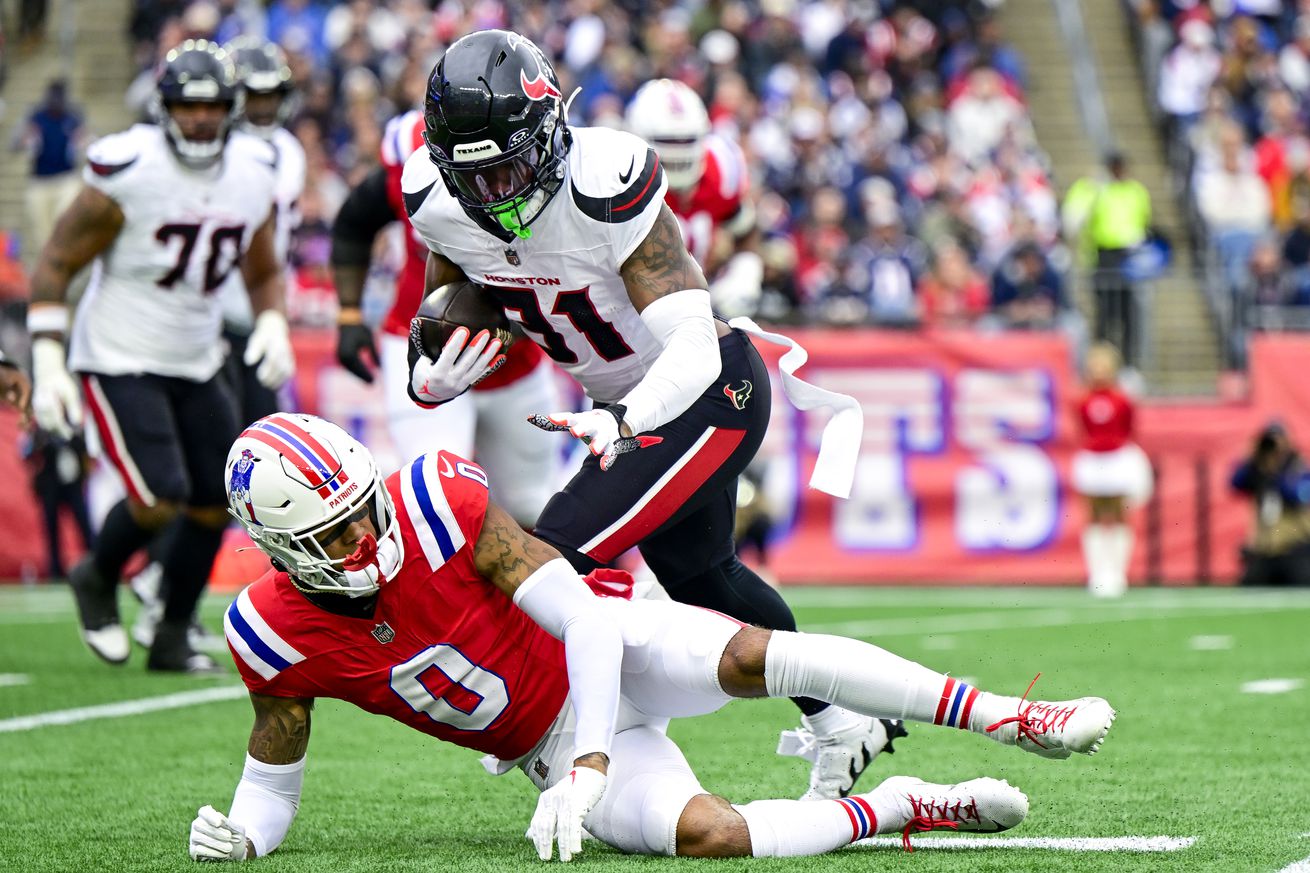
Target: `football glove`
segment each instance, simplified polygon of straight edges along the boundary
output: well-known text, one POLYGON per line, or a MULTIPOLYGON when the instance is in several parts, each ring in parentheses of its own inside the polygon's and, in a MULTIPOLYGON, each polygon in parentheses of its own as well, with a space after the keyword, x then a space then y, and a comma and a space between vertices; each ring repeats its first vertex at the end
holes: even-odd
POLYGON ((589 767, 577 766, 561 781, 541 794, 529 828, 526 835, 533 843, 541 860, 550 861, 554 842, 558 841, 560 861, 566 862, 581 851, 584 819, 600 800, 604 793, 607 779, 605 774, 589 767))
POLYGON ((379 357, 372 331, 367 325, 360 323, 343 323, 338 326, 337 358, 341 366, 363 381, 371 384, 374 380, 374 373, 364 358, 364 353, 368 354, 376 368, 379 357))
POLYGON ((277 310, 266 310, 259 313, 255 320, 254 328, 248 340, 243 360, 247 366, 254 366, 257 362, 256 379, 266 388, 273 390, 281 387, 295 373, 295 361, 285 316, 277 310))
POLYGON ((423 404, 433 405, 446 402, 458 396, 501 366, 506 358, 499 355, 502 343, 499 339, 493 339, 487 330, 480 331, 470 342, 468 329, 461 327, 452 332, 436 361, 419 354, 411 370, 411 389, 416 398, 423 404))
POLYGON ((230 861, 241 861, 247 859, 247 840, 243 827, 229 819, 211 806, 207 805, 199 809, 197 817, 192 822, 189 840, 189 853, 192 860, 213 862, 230 861))
POLYGON ((34 339, 32 346, 34 384, 32 398, 32 405, 34 417, 41 428, 65 439, 71 439, 75 426, 80 426, 82 419, 82 405, 80 392, 66 366, 64 345, 60 341, 46 337, 34 339))
POLYGON ((584 412, 572 413, 560 412, 548 414, 536 414, 528 418, 529 422, 545 431, 567 431, 587 445, 590 452, 600 459, 600 468, 608 472, 619 455, 662 442, 662 437, 640 435, 632 437, 621 437, 620 426, 625 409, 621 404, 612 405, 584 412))

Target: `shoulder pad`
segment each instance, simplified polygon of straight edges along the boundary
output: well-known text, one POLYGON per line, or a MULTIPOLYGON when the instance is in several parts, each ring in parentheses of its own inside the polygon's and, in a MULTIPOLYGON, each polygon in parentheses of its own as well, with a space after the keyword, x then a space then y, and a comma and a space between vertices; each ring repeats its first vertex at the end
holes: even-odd
POLYGON ((279 159, 278 150, 272 143, 259 137, 239 131, 233 131, 227 147, 235 154, 243 155, 265 166, 272 171, 276 170, 279 159))
POLYGON ((577 128, 572 130, 573 142, 569 157, 571 194, 577 207, 590 218, 607 223, 626 222, 642 214, 656 200, 662 201, 665 190, 664 175, 657 154, 643 140, 629 133, 602 128, 577 128))
POLYGON ((412 218, 427 199, 432 190, 440 180, 439 170, 430 160, 425 150, 419 150, 411 154, 405 162, 401 178, 402 195, 407 214, 412 218))
POLYGON ((380 156, 382 164, 389 167, 402 167, 411 154, 424 149, 422 136, 425 124, 422 113, 415 109, 388 120, 383 134, 380 149, 380 156))
POLYGON ((135 164, 145 151, 145 139, 148 135, 149 126, 137 125, 127 130, 102 137, 89 145, 86 154, 89 169, 97 176, 107 178, 117 175, 135 164))

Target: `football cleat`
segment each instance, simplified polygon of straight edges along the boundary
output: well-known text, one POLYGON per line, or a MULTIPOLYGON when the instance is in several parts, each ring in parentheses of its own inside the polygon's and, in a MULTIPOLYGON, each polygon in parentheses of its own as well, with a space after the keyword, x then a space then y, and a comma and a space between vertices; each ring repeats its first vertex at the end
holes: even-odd
POLYGON ((130 653, 130 643, 119 618, 116 586, 107 583, 96 568, 92 556, 86 556, 69 574, 70 587, 75 597, 83 640, 95 655, 110 664, 120 665, 126 662, 130 653))
POLYGON ((805 801, 835 799, 848 796, 859 777, 881 752, 894 753, 891 741, 908 735, 902 723, 898 721, 859 716, 856 726, 825 736, 818 735, 812 730, 808 719, 802 716, 802 728, 782 733, 777 751, 781 755, 801 757, 812 762, 809 787, 800 799, 805 801))
POLYGON ((147 659, 147 669, 152 671, 188 673, 195 675, 223 675, 225 671, 208 655, 195 651, 188 642, 189 627, 162 622, 157 626, 154 640, 147 659))
POLYGON ((986 727, 986 733, 1001 744, 1014 745, 1045 758, 1064 759, 1075 753, 1091 755, 1098 751, 1116 716, 1115 711, 1106 700, 1098 697, 1085 697, 1074 700, 1055 702, 1026 700, 1026 692, 1018 703, 1016 714, 986 727))
POLYGON ((914 777, 899 776, 887 779, 866 797, 879 812, 878 831, 885 834, 900 829, 906 851, 913 851, 909 835, 943 828, 989 833, 1007 830, 1020 824, 1027 816, 1029 805, 1027 795, 1005 781, 984 777, 952 785, 932 784, 914 777), (897 816, 889 821, 886 811, 897 810, 897 816))

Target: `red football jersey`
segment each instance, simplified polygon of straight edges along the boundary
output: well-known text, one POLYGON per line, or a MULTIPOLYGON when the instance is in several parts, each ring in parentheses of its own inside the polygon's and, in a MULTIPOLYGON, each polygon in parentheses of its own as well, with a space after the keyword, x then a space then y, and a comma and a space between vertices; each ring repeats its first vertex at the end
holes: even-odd
MULTIPOLYGON (((397 219, 404 224, 407 242, 405 261, 397 278, 394 300, 381 326, 385 333, 408 338, 411 320, 423 299, 428 248, 412 227, 403 201, 401 179, 404 163, 412 153, 423 147, 424 118, 418 110, 412 110, 390 120, 386 125, 380 151, 381 162, 386 174, 388 200, 397 219)), ((511 384, 534 370, 545 355, 534 342, 516 342, 506 353, 506 362, 494 373, 482 380, 473 390, 490 390, 511 384)))
POLYGON ((1134 409, 1132 403, 1122 392, 1114 388, 1097 388, 1088 393, 1079 406, 1079 413, 1085 432, 1084 447, 1090 451, 1105 452, 1119 449, 1132 439, 1134 409))
POLYGON ((443 451, 421 457, 386 479, 402 532, 404 555, 399 574, 380 588, 375 614, 368 619, 339 616, 318 608, 298 592, 285 573, 271 571, 242 592, 228 610, 224 628, 235 662, 250 692, 272 696, 337 698, 455 744, 511 760, 526 754, 543 736, 564 705, 568 689, 564 647, 476 572, 472 554, 488 505, 487 479, 481 468, 443 451))
POLYGON ((679 219, 688 250, 699 263, 703 264, 710 251, 715 229, 731 225, 734 219, 742 215, 748 188, 748 174, 745 160, 739 148, 727 139, 711 134, 706 139, 706 148, 703 172, 695 187, 689 191, 679 192, 669 187, 664 200, 679 219))

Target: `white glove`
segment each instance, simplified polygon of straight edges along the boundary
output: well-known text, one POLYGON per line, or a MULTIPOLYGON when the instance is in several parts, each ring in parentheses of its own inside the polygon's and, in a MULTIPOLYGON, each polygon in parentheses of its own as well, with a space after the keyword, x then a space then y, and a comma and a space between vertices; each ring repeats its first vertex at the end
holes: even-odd
POLYGON ((546 415, 537 413, 527 420, 541 429, 549 431, 567 431, 587 445, 591 453, 600 458, 600 468, 608 472, 619 455, 662 442, 662 437, 644 435, 622 437, 618 426, 623 407, 615 405, 610 407, 575 413, 559 412, 546 415), (612 409, 620 410, 620 416, 615 415, 612 409))
POLYGON ((64 345, 60 341, 46 337, 34 339, 32 346, 34 386, 32 400, 33 413, 39 427, 66 439, 73 437, 73 428, 82 423, 82 404, 80 392, 66 366, 64 345))
POLYGON ((229 819, 211 806, 207 805, 199 809, 197 817, 192 822, 189 841, 189 854, 192 859, 198 861, 241 861, 247 859, 247 841, 243 827, 229 819))
POLYGON ((542 793, 526 835, 534 844, 541 860, 551 860, 553 845, 558 837, 560 860, 566 862, 581 851, 584 819, 600 800, 606 788, 606 775, 589 767, 577 766, 557 784, 542 793))
POLYGON ((278 389, 289 380, 295 371, 295 361, 286 318, 280 311, 270 309, 262 312, 256 317, 253 330, 248 340, 243 360, 247 366, 253 366, 258 362, 256 377, 262 386, 272 390, 278 389))
POLYGON ((419 356, 411 373, 411 386, 415 395, 424 403, 433 404, 444 403, 463 393, 500 366, 505 359, 496 360, 502 345, 500 339, 493 339, 488 331, 481 331, 469 342, 469 330, 461 327, 455 330, 445 344, 439 357, 434 361, 423 355, 419 356))

